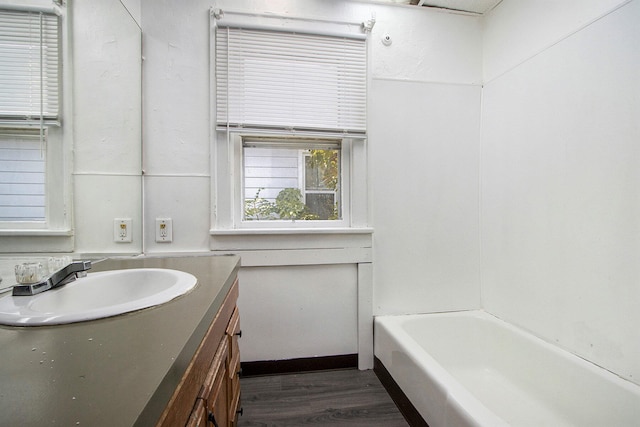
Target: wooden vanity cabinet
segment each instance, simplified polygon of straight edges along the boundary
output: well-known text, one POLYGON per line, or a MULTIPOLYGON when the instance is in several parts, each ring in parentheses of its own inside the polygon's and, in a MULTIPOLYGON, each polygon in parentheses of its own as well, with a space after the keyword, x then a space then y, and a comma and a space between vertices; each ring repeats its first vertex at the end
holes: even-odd
POLYGON ((161 417, 156 427, 172 427, 184 425, 191 427, 227 427, 235 425, 240 398, 239 368, 240 364, 238 345, 239 329, 239 313, 236 306, 238 295, 238 284, 236 279, 217 314, 161 417))

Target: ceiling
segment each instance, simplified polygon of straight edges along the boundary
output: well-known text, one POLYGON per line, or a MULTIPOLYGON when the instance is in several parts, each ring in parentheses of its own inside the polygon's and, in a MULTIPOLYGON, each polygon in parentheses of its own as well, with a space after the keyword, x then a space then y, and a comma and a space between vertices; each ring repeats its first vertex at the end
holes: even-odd
POLYGON ((468 12, 478 14, 483 14, 489 12, 503 0, 383 0, 381 1, 403 4, 408 4, 426 7, 434 7, 452 10, 468 12))

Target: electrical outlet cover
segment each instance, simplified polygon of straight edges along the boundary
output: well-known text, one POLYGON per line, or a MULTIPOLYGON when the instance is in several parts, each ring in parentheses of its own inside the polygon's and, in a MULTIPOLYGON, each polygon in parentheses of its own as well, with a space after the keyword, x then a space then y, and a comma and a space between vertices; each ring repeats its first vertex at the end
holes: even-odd
POLYGON ((114 218, 114 231, 113 229, 114 236, 114 241, 118 243, 128 243, 132 242, 132 219, 128 218, 114 218))
POLYGON ((157 243, 172 243, 172 218, 156 218, 155 235, 155 239, 157 243))

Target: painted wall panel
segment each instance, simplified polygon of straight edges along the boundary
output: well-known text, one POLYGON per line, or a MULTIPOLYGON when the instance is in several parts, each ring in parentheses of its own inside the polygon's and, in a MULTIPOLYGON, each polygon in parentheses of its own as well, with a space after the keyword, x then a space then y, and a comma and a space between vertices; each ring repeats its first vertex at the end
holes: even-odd
POLYGON ((549 0, 504 0, 484 18, 482 45, 483 53, 484 81, 488 82, 526 60, 547 49, 559 41, 590 24, 595 20, 605 15, 630 0, 565 0, 561 1, 549 0))
POLYGON ((73 15, 78 18, 73 21, 73 66, 74 120, 64 123, 74 127, 74 171, 84 173, 140 174, 141 166, 141 51, 141 35, 139 27, 118 0, 73 3, 73 15))
POLYGON ((145 117, 143 124, 144 143, 143 150, 145 172, 152 174, 209 174, 209 73, 209 17, 208 8, 191 1, 188 6, 181 4, 152 4, 146 6, 143 2, 143 18, 145 55, 143 84, 145 117))
POLYGON ((430 84, 381 80, 375 79, 371 88, 372 106, 370 123, 375 227, 374 240, 374 314, 415 313, 479 308, 479 258, 478 185, 480 105, 481 90, 480 86, 430 84))
POLYGON ((191 176, 146 176, 145 181, 145 220, 148 228, 145 234, 145 251, 149 253, 192 251, 208 251, 209 237, 209 189, 210 179, 207 175, 203 177, 191 176), (172 218, 173 240, 170 244, 165 242, 159 243, 155 241, 155 218, 172 218))
POLYGON ((371 75, 376 78, 388 78, 413 81, 480 84, 482 80, 482 50, 481 19, 477 17, 454 14, 421 8, 402 6, 381 6, 374 9, 376 13, 376 23, 370 39, 373 57, 371 75), (383 45, 382 40, 383 35, 389 35, 392 42, 390 46, 383 45))
POLYGON ((241 341, 241 356, 243 361, 272 360, 357 353, 357 265, 345 265, 323 266, 254 267, 242 268, 239 277, 240 287, 239 307, 243 334, 241 341))
POLYGON ((486 309, 636 383, 640 383, 640 335, 638 331, 640 294, 640 192, 640 127, 640 82, 637 77, 640 69, 640 1, 634 0, 484 86, 483 102, 482 171, 482 298, 486 309))
POLYGON ((94 254, 106 253, 139 254, 142 250, 141 196, 142 193, 140 176, 96 175, 74 175, 74 204, 76 212, 75 222, 75 232, 76 238, 75 252, 94 254), (132 218, 132 242, 114 243, 114 218, 132 218))

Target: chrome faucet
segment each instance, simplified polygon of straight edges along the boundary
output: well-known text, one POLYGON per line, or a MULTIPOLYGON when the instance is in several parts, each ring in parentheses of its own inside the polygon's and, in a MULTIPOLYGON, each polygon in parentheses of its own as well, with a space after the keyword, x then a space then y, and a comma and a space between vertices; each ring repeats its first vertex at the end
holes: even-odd
POLYGON ((77 261, 71 263, 59 270, 55 272, 43 280, 39 282, 31 284, 20 284, 13 287, 12 296, 30 296, 64 285, 87 275, 87 270, 91 269, 91 261, 77 261))

